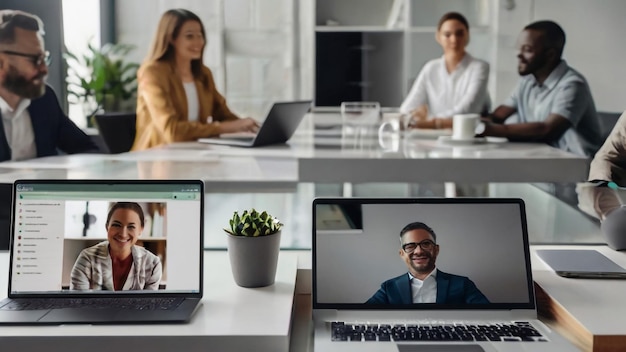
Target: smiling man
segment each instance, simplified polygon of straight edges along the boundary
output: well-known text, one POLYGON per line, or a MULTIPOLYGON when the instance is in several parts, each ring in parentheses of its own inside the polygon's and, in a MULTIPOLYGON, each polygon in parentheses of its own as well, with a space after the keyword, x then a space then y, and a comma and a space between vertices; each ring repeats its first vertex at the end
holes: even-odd
POLYGON ((518 72, 522 77, 511 96, 490 115, 476 130, 477 135, 505 137, 512 141, 542 142, 578 155, 593 157, 603 142, 595 106, 587 81, 582 75, 572 68, 561 58, 565 43, 565 33, 557 23, 550 21, 539 21, 527 25, 518 37, 518 72), (517 123, 504 124, 507 119, 515 113, 519 116, 517 123))
POLYGON ((98 152, 98 149, 89 136, 84 133, 63 113, 53 90, 44 82, 48 73, 49 53, 44 50, 43 37, 43 24, 37 16, 16 10, 0 10, 0 116, 2 120, 0 127, 0 161, 28 159, 45 156, 56 155, 61 151, 65 153, 98 152))
POLYGON ((450 304, 486 304, 490 302, 469 278, 443 272, 436 268, 436 260, 440 248, 436 241, 436 234, 430 227, 421 222, 414 222, 405 226, 400 233, 401 248, 398 253, 408 267, 408 272, 397 277, 383 282, 380 289, 365 303, 370 304, 406 304, 427 303, 450 304))

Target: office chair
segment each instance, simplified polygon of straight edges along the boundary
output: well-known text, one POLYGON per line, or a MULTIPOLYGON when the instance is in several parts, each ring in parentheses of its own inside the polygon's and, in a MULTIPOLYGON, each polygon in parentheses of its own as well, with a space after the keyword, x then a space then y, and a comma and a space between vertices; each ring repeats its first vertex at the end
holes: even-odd
POLYGON ((601 112, 597 112, 597 113, 600 124, 600 128, 603 141, 605 141, 611 132, 620 116, 621 116, 621 113, 615 112, 601 112))
POLYGON ((11 219, 12 197, 12 184, 8 184, 2 183, 0 186, 0 251, 8 250, 9 248, 11 228, 10 219, 11 219))
POLYGON ((136 132, 136 113, 108 113, 110 114, 95 115, 96 124, 100 134, 109 151, 109 153, 114 154, 126 152, 130 150, 133 144, 136 132))

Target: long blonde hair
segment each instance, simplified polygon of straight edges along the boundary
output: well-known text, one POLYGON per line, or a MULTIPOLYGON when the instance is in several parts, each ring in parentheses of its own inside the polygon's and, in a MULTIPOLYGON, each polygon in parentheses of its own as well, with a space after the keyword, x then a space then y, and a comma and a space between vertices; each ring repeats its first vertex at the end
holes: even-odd
MULTIPOLYGON (((145 60, 145 64, 157 61, 164 61, 173 62, 175 55, 175 49, 172 44, 172 41, 175 40, 180 33, 181 28, 186 21, 195 21, 200 24, 202 35, 205 41, 206 46, 206 34, 204 26, 199 17, 191 11, 184 9, 172 9, 165 12, 161 18, 148 55, 145 60)), ((204 45, 199 59, 193 59, 191 62, 191 70, 194 77, 200 79, 205 86, 208 86, 209 79, 203 70, 203 57, 204 45)))

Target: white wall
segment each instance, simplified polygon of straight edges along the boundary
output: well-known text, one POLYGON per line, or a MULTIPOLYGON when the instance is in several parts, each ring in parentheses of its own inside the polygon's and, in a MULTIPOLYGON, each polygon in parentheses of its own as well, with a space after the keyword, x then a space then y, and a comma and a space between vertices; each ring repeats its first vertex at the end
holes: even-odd
POLYGON ((518 79, 516 71, 517 62, 515 44, 517 36, 524 26, 532 21, 548 19, 553 20, 562 26, 566 34, 564 57, 570 65, 583 74, 588 80, 598 110, 620 112, 626 109, 624 98, 626 94, 626 88, 621 82, 626 81, 626 66, 624 62, 626 51, 622 37, 626 31, 626 23, 623 19, 626 12, 626 0, 500 0, 498 23, 499 28, 498 45, 499 45, 496 78, 497 93, 495 103, 499 104, 509 95, 518 79), (504 7, 511 4, 515 7, 509 10, 504 7))

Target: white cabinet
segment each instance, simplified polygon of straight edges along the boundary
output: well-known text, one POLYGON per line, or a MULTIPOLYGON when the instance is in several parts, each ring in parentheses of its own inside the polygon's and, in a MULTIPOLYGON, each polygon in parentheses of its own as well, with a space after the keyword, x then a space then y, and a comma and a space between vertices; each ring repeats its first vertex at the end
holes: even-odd
POLYGON ((338 107, 342 101, 378 101, 384 107, 396 107, 400 105, 418 73, 426 62, 442 55, 442 51, 434 36, 439 19, 445 12, 454 11, 462 13, 470 23, 470 42, 468 50, 473 56, 492 62, 495 55, 495 36, 491 25, 498 0, 317 0, 315 5, 315 80, 314 99, 317 107, 338 107))

